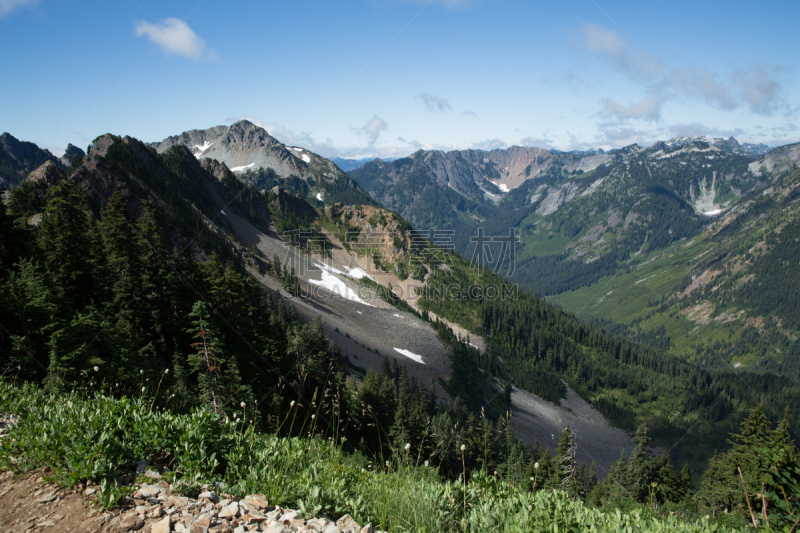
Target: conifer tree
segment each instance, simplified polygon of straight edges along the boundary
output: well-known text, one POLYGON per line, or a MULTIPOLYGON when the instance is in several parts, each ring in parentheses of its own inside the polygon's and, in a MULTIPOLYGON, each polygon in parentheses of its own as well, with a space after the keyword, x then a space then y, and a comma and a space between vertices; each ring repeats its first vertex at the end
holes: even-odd
POLYGON ((73 309, 81 308, 96 297, 97 261, 95 254, 95 225, 79 189, 73 182, 65 181, 50 189, 48 202, 38 232, 39 242, 49 269, 53 273, 60 293, 72 304, 73 309))
POLYGON ((637 430, 633 440, 636 445, 631 454, 628 464, 627 482, 630 487, 634 500, 640 503, 647 503, 649 496, 650 481, 652 468, 652 461, 648 453, 646 448, 648 441, 646 424, 642 423, 637 430))
POLYGON ((573 496, 578 496, 583 491, 578 482, 578 465, 576 456, 577 448, 574 432, 571 427, 566 427, 563 431, 559 442, 556 454, 558 461, 559 475, 560 479, 558 485, 561 489, 566 491, 573 496))
POLYGON ((252 404, 252 393, 242 385, 235 359, 225 354, 224 344, 211 318, 207 305, 197 300, 189 316, 192 320, 193 327, 189 330, 195 340, 190 346, 196 350, 188 358, 189 365, 197 376, 200 403, 209 406, 219 416, 229 415, 236 411, 241 401, 252 404))

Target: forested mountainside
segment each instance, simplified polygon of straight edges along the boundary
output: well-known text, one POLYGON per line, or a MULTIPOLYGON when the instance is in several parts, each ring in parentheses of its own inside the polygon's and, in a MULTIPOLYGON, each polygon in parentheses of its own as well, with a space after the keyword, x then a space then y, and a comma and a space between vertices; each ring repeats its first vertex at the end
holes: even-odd
MULTIPOLYGON (((693 357, 714 365, 755 364, 797 377, 789 352, 796 339, 789 328, 780 328, 774 320, 786 321, 788 304, 779 303, 780 312, 764 306, 757 295, 762 270, 772 269, 771 280, 786 275, 786 245, 771 255, 749 253, 746 263, 729 251, 751 241, 748 249, 776 228, 774 221, 793 217, 793 172, 800 158, 796 144, 779 148, 757 159, 732 140, 724 141, 695 138, 660 142, 647 149, 634 146, 604 154, 545 154, 517 148, 486 153, 486 161, 475 162, 473 152, 420 152, 387 165, 377 160, 351 173, 375 197, 421 226, 453 231, 453 245, 472 261, 484 255, 475 245, 512 234, 519 239, 515 255, 492 251, 503 264, 494 267, 528 290, 552 299, 585 319, 604 319, 603 324, 626 336, 685 357, 693 357), (715 283, 705 287, 714 299, 713 306, 696 291, 723 256, 734 261, 738 281, 720 291, 715 283), (497 169, 498 152, 505 152, 505 167, 497 169), (494 183, 508 189, 506 182, 517 186, 508 192, 492 188, 494 183), (651 311, 661 305, 658 319, 651 311)), ((778 284, 789 290, 784 299, 792 302, 799 296, 790 285, 778 284)))
MULTIPOLYGON (((2 371, 60 394, 78 387, 99 388, 111 395, 136 395, 140 389, 151 390, 158 405, 183 412, 203 406, 221 417, 246 416, 263 431, 295 431, 280 425, 290 412, 300 412, 316 430, 344 435, 353 450, 376 459, 402 453, 407 443, 450 478, 481 467, 517 484, 533 476, 542 481, 538 488, 563 488, 574 496, 609 508, 644 503, 654 496, 690 515, 745 502, 744 497, 725 495, 718 488, 735 479, 729 454, 712 458, 703 499, 692 498, 691 467, 695 469, 695 486, 714 449, 728 450, 727 435, 742 428, 742 439, 787 452, 787 464, 794 465, 793 448, 786 448, 788 425, 797 426, 797 414, 783 407, 798 404, 799 387, 795 379, 729 369, 706 369, 580 320, 428 239, 411 234, 412 226, 395 213, 380 208, 336 204, 322 211, 282 188, 262 192, 217 161, 198 157, 182 145, 161 152, 132 138, 107 135, 97 138, 69 176, 50 161, 12 191, 0 214, 1 322, 2 371), (437 381, 450 399, 438 399, 434 385, 410 377, 413 366, 426 364, 407 358, 367 370, 341 352, 342 334, 325 331, 318 319, 305 323, 286 301, 303 284, 302 273, 244 243, 238 219, 266 232, 313 228, 350 247, 356 242, 371 243, 364 253, 379 254, 376 271, 393 271, 399 280, 417 276, 422 285, 404 299, 364 278, 361 282, 398 310, 426 325, 434 314, 481 337, 486 346, 482 352, 435 317, 431 323, 448 351, 450 375, 437 381), (556 402, 569 386, 617 425, 637 432, 634 449, 600 476, 608 479, 599 485, 589 464, 562 466, 562 458, 574 453, 576 435, 564 427, 557 447, 527 447, 515 438, 509 396, 512 385, 556 402), (264 292, 256 272, 279 281, 280 289, 264 292), (373 230, 393 232, 381 242, 358 240, 373 230), (649 443, 668 448, 658 459, 648 454, 649 443), (654 483, 663 488, 656 496, 640 489, 654 483)), ((755 486, 767 471, 759 467, 748 473, 746 484, 755 486)), ((745 454, 734 446, 729 453, 745 454)))
POLYGON ((800 325, 797 303, 800 292, 796 279, 797 244, 800 213, 797 202, 800 173, 796 170, 783 174, 767 187, 746 196, 737 206, 704 226, 703 231, 656 252, 644 254, 625 271, 602 278, 591 285, 553 297, 553 301, 587 319, 599 320, 611 328, 625 328, 629 333, 706 367, 739 367, 765 369, 794 377, 800 376, 797 332, 800 325))

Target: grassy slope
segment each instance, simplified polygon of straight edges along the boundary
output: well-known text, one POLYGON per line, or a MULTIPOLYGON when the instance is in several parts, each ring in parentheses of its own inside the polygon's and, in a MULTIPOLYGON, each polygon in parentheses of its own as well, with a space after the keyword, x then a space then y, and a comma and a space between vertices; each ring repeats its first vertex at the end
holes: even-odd
POLYGON ((740 324, 712 320, 709 324, 702 324, 691 320, 676 308, 659 311, 655 309, 660 300, 673 294, 679 286, 696 260, 709 251, 708 236, 701 236, 688 242, 680 241, 667 248, 648 255, 645 260, 632 267, 629 272, 621 271, 618 275, 608 276, 587 287, 553 296, 548 299, 584 320, 605 318, 617 323, 628 324, 636 320, 641 320, 638 325, 641 330, 651 330, 661 326, 665 327, 672 342, 670 352, 677 355, 686 355, 691 346, 699 340, 708 342, 718 339, 734 340, 740 329, 740 324))
MULTIPOLYGON (((208 410, 182 415, 153 408, 150 397, 113 399, 102 395, 102 390, 71 394, 65 397, 53 397, 30 385, 18 387, 5 380, 0 381, 0 413, 14 413, 20 418, 7 438, 0 440, 0 468, 21 471, 50 467, 57 480, 69 487, 89 479, 102 482, 100 500, 108 508, 133 488, 117 486, 111 478, 132 461, 145 458, 169 470, 164 474, 182 493, 194 495, 202 482, 213 482, 218 492, 242 496, 251 493, 264 493, 271 504, 300 509, 304 514, 328 516, 335 519, 349 512, 359 523, 372 523, 375 528, 396 531, 454 532, 459 531, 563 531, 698 532, 725 531, 706 520, 685 524, 675 515, 653 518, 643 509, 627 513, 605 513, 568 498, 563 492, 531 492, 530 487, 513 487, 488 474, 474 473, 467 485, 440 481, 435 469, 423 466, 412 450, 393 464, 373 466, 362 457, 345 453, 346 444, 318 435, 308 439, 286 438, 257 433, 243 424, 219 423, 208 410)), ((305 421, 288 420, 299 425, 305 421)))

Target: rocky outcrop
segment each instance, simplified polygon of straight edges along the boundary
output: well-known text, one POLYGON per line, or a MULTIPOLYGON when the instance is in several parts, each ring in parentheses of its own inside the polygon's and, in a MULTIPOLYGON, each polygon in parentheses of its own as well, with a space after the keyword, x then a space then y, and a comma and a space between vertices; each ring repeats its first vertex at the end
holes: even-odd
POLYGON ((30 172, 39 167, 47 161, 52 161, 61 167, 62 162, 47 150, 42 150, 35 143, 20 141, 8 133, 4 133, 0 138, 0 188, 9 189, 21 183, 27 177, 30 172))
POLYGON ((69 143, 66 149, 60 160, 63 165, 68 168, 72 165, 76 158, 78 158, 78 160, 82 160, 85 156, 85 152, 81 149, 69 143))
POLYGON ((800 164, 800 143, 796 143, 777 148, 773 150, 760 159, 750 164, 749 169, 754 175, 759 176, 765 174, 770 175, 777 174, 797 168, 800 164))
POLYGON ((65 174, 57 164, 50 159, 43 164, 28 175, 25 180, 26 182, 41 183, 49 185, 54 185, 65 178, 65 174))
POLYGON ((331 162, 301 148, 291 148, 284 145, 272 136, 264 129, 245 119, 228 126, 218 126, 204 130, 191 130, 151 145, 160 153, 178 145, 186 146, 198 159, 214 159, 225 164, 234 172, 241 172, 271 169, 280 177, 297 176, 305 180, 325 173, 344 176, 343 172, 331 162))

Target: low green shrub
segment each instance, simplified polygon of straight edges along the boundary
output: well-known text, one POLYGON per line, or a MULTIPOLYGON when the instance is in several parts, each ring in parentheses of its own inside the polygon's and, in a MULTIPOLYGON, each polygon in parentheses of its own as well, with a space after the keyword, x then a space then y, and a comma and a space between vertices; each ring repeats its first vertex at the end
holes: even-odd
POLYGON ((308 434, 307 438, 290 438, 256 432, 248 422, 219 420, 206 409, 183 415, 152 408, 147 398, 84 397, 76 393, 55 396, 29 384, 17 386, 0 379, 0 412, 18 415, 18 422, 0 442, 0 468, 24 471, 49 467, 55 480, 68 487, 89 479, 101 482, 100 505, 111 508, 127 491, 115 481, 134 462, 145 458, 168 472, 164 475, 187 493, 196 491, 201 483, 211 483, 217 491, 241 496, 251 493, 264 493, 272 505, 299 509, 310 515, 324 515, 336 519, 348 512, 360 523, 392 531, 447 532, 487 531, 506 532, 541 531, 714 532, 730 531, 704 520, 693 523, 681 522, 676 516, 653 520, 637 514, 609 513, 587 507, 561 492, 531 491, 529 487, 516 487, 484 472, 474 472, 467 487, 461 481, 442 482, 435 468, 415 465, 413 450, 397 454, 394 462, 375 466, 364 456, 345 452, 346 443, 308 434))

